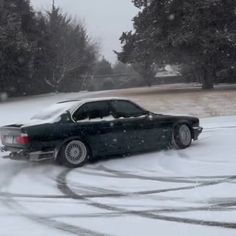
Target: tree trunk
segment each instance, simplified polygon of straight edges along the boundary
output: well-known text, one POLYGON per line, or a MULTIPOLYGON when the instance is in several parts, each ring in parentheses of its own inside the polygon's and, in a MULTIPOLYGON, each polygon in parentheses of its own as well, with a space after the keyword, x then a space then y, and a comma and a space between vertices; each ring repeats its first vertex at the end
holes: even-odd
POLYGON ((151 77, 150 79, 149 74, 145 79, 146 83, 148 87, 152 87, 151 77))
POLYGON ((214 78, 215 72, 212 68, 206 67, 208 68, 203 68, 202 84, 202 89, 208 90, 210 89, 214 89, 214 78))
POLYGON ((149 86, 147 87, 151 87, 152 86, 153 76, 152 69, 150 65, 151 64, 146 62, 144 66, 144 72, 143 70, 144 74, 143 72, 144 81, 145 80, 147 85, 149 86))

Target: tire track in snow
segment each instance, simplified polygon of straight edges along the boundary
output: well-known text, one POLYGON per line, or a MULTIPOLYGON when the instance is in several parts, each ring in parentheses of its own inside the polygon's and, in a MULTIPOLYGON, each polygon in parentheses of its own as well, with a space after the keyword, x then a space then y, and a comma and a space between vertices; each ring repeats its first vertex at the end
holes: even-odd
POLYGON ((133 179, 146 180, 162 182, 175 183, 194 183, 195 185, 198 184, 202 185, 217 181, 221 182, 222 181, 228 180, 232 180, 236 179, 236 176, 226 176, 228 175, 222 176, 202 176, 174 177, 168 177, 148 176, 143 176, 135 174, 132 174, 125 172, 120 171, 105 167, 106 166, 101 165, 96 169, 104 171, 108 173, 113 174, 113 177, 116 178, 133 179), (220 180, 215 180, 218 179, 220 180))
MULTIPOLYGON (((104 234, 102 234, 91 230, 65 223, 54 220, 46 217, 31 213, 32 212, 27 212, 28 210, 22 205, 14 199, 14 195, 19 197, 21 194, 13 194, 5 192, 2 196, 6 195, 4 196, 6 197, 0 197, 0 201, 6 206, 14 212, 16 216, 24 217, 35 222, 49 227, 52 228, 69 233, 80 236, 107 236, 104 234)), ((16 168, 19 170, 17 171, 13 168, 11 169, 15 170, 11 172, 6 181, 0 185, 0 189, 1 189, 10 185, 10 184, 17 175, 28 168, 28 166, 25 166, 21 168, 16 168)), ((47 198, 46 194, 42 196, 39 195, 40 198, 47 198)), ((53 198, 57 198, 62 196, 52 196, 53 198)), ((27 195, 22 194, 22 198, 27 196, 27 195)), ((38 195, 33 195, 34 198, 38 195)), ((29 195, 28 195, 29 198, 31 196, 29 195)))
MULTIPOLYGON (((133 211, 135 210, 130 211, 124 208, 115 206, 113 205, 95 202, 88 198, 82 195, 79 195, 72 190, 68 185, 67 180, 66 180, 68 175, 72 170, 68 169, 61 173, 58 177, 57 184, 58 182, 58 188, 61 192, 67 196, 71 197, 72 199, 76 199, 83 200, 87 205, 92 206, 96 208, 102 209, 107 211, 111 211, 111 215, 112 214, 116 213, 119 217, 120 216, 124 214, 129 215, 133 215, 151 219, 166 221, 171 222, 188 224, 204 226, 220 227, 223 228, 236 229, 236 222, 224 222, 204 220, 200 220, 187 218, 167 216, 162 214, 157 209, 157 213, 155 213, 148 211, 133 211)), ((207 184, 202 184, 203 186, 207 186, 219 184, 224 182, 224 180, 220 181, 214 181, 210 182, 207 184)), ((187 209, 184 209, 189 211, 194 209, 194 208, 185 208, 187 209)), ((232 178, 236 178, 236 176, 231 176, 230 179, 232 178)), ((167 209, 169 214, 171 210, 171 209, 167 209)), ((174 190, 177 191, 177 188, 174 190)), ((172 212, 176 209, 172 209, 173 210, 172 212)), ((208 209, 207 207, 204 209, 208 209)), ((195 208, 195 210, 197 210, 197 208, 195 208)))
MULTIPOLYGON (((108 190, 103 188, 96 188, 99 192, 100 193, 92 194, 83 194, 77 195, 71 194, 67 194, 67 190, 65 193, 63 185, 64 187, 66 184, 64 175, 63 171, 61 176, 60 174, 57 181, 59 190, 68 197, 70 196, 74 199, 80 199, 80 200, 97 198, 120 197, 138 196, 139 195, 143 196, 144 195, 148 195, 162 193, 179 191, 195 189, 209 186, 216 185, 227 182, 227 181, 236 179, 236 176, 229 176, 225 178, 220 179, 222 180, 209 181, 202 183, 198 183, 196 180, 194 185, 179 187, 174 188, 158 189, 144 191, 128 192, 120 192, 112 190, 108 190)), ((122 172, 115 171, 115 173, 122 177, 123 178, 139 178, 139 176, 130 174, 124 174, 123 176, 122 172)), ((80 186, 86 188, 91 188, 91 186, 80 186)), ((166 178, 163 182, 168 182, 166 178)), ((171 177, 170 182, 172 182, 173 181, 171 177)), ((67 171, 71 172, 71 170, 66 170, 67 173, 67 171)))

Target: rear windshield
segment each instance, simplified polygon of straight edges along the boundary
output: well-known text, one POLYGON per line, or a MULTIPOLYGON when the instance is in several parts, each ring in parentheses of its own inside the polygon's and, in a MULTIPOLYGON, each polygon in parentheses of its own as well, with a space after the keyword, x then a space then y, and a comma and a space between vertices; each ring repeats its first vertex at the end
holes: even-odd
POLYGON ((33 120, 46 120, 56 118, 60 116, 60 115, 64 113, 69 109, 71 108, 71 103, 70 105, 67 103, 63 103, 59 104, 56 104, 52 106, 51 106, 44 110, 40 112, 31 118, 33 120))

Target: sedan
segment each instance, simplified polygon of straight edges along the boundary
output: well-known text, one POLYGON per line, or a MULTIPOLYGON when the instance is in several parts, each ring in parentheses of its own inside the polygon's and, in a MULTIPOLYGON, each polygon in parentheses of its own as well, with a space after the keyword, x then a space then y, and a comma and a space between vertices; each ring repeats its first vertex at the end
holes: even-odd
POLYGON ((5 126, 0 129, 1 137, 3 146, 1 150, 6 153, 5 158, 17 160, 22 160, 41 161, 51 159, 55 160, 61 164, 73 168, 82 166, 89 160, 95 159, 107 156, 120 155, 128 155, 136 153, 158 150, 165 148, 173 147, 177 149, 184 149, 190 146, 193 140, 197 140, 202 130, 199 124, 199 119, 195 117, 183 116, 173 116, 154 113, 146 110, 130 100, 119 98, 100 98, 96 99, 73 100, 60 102, 46 109, 33 117, 29 123, 25 124, 16 124, 5 126))

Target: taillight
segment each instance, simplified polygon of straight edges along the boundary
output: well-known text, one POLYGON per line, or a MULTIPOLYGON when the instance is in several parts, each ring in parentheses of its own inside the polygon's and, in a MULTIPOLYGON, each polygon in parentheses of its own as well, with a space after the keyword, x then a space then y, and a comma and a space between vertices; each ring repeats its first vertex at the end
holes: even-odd
POLYGON ((22 135, 16 138, 16 142, 19 144, 24 145, 30 144, 31 140, 31 138, 26 134, 20 134, 22 135))

